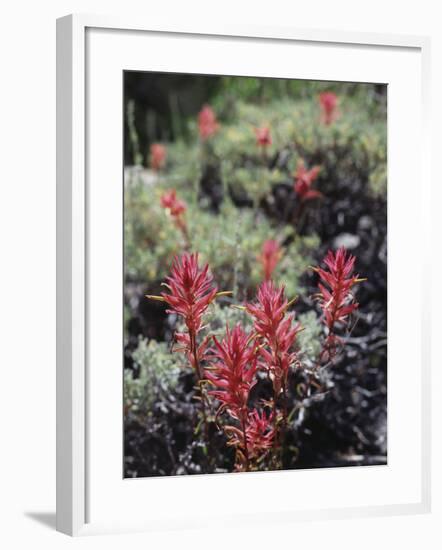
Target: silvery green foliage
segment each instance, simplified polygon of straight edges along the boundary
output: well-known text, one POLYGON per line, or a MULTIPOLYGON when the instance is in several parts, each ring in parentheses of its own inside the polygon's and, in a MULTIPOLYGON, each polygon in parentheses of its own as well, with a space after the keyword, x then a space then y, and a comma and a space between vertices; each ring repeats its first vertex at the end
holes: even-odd
POLYGON ((126 369, 124 375, 124 398, 125 404, 134 414, 147 414, 154 404, 176 387, 180 371, 183 367, 180 354, 172 354, 170 350, 170 344, 140 338, 138 346, 132 354, 136 370, 126 369))
POLYGON ((314 311, 309 311, 299 315, 298 320, 303 328, 303 330, 297 335, 297 342, 302 353, 303 361, 313 363, 318 356, 321 348, 321 325, 319 319, 314 311))

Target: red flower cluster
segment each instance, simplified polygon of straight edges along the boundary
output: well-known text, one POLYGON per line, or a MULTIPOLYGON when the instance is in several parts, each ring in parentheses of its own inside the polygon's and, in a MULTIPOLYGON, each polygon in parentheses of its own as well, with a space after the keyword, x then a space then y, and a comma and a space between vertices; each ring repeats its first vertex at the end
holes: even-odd
POLYGON ((275 440, 274 414, 273 410, 267 417, 265 411, 260 412, 254 408, 248 415, 244 425, 244 429, 239 429, 233 426, 225 426, 224 430, 229 438, 228 445, 236 447, 237 453, 236 469, 240 471, 248 468, 250 462, 261 457, 271 449, 275 440))
POLYGON ((265 280, 270 280, 274 271, 282 256, 282 252, 281 248, 276 240, 270 239, 264 242, 262 246, 262 250, 261 255, 257 257, 263 267, 264 277, 265 280))
POLYGON ((167 153, 166 147, 158 143, 155 143, 150 146, 150 166, 153 170, 158 171, 164 167, 166 159, 167 153))
POLYGON ((237 421, 239 426, 228 424, 224 426, 224 430, 229 439, 228 444, 236 448, 236 470, 249 470, 251 461, 260 457, 272 447, 275 433, 273 425, 274 417, 273 411, 269 416, 254 409, 250 412, 247 405, 251 390, 256 382, 256 377, 258 353, 254 338, 245 332, 239 323, 231 332, 227 325, 225 338, 220 342, 214 337, 215 347, 212 366, 206 370, 206 379, 218 389, 207 392, 221 402, 217 415, 226 410, 232 419, 237 421))
POLYGON ((231 332, 227 325, 225 337, 220 343, 216 337, 213 338, 216 348, 213 355, 215 361, 206 373, 206 378, 219 389, 208 392, 222 403, 222 408, 227 410, 232 417, 243 422, 247 415, 247 403, 250 391, 256 381, 255 376, 257 364, 256 346, 250 343, 250 335, 243 330, 240 324, 237 324, 231 332))
POLYGON ((275 395, 278 396, 285 388, 289 369, 296 361, 296 354, 293 349, 297 334, 301 329, 300 324, 294 324, 294 314, 287 314, 287 310, 290 304, 284 296, 284 287, 278 288, 270 281, 265 281, 260 286, 257 293, 257 302, 253 304, 247 304, 246 309, 252 316, 254 320, 254 328, 263 345, 260 349, 260 354, 263 360, 263 364, 272 379, 275 395))
POLYGON ((175 334, 175 340, 181 345, 173 351, 183 352, 196 373, 199 387, 199 394, 198 399, 200 400, 205 442, 210 447, 209 426, 206 408, 208 403, 207 394, 204 387, 204 374, 202 362, 207 359, 207 351, 210 340, 208 335, 198 343, 198 336, 203 327, 202 318, 207 309, 217 296, 229 294, 231 292, 224 292, 218 293, 217 288, 213 283, 213 278, 209 272, 208 264, 200 268, 197 254, 184 253, 181 257, 175 257, 172 264, 171 273, 163 284, 169 290, 158 296, 147 295, 148 298, 166 302, 169 306, 168 313, 174 313, 183 318, 188 332, 175 334))
POLYGON ((183 318, 189 331, 189 334, 199 332, 202 325, 202 316, 206 311, 210 303, 215 299, 217 292, 217 288, 213 286, 213 278, 209 273, 207 264, 201 268, 198 263, 198 254, 190 254, 186 253, 179 257, 175 257, 172 265, 171 274, 166 279, 167 283, 168 293, 164 292, 161 295, 171 308, 168 312, 176 313, 183 318))
POLYGON ((332 92, 322 92, 319 96, 319 100, 321 108, 321 120, 325 125, 329 125, 333 123, 339 116, 338 105, 338 98, 336 94, 332 92))
POLYGON ((186 211, 187 207, 186 203, 180 199, 177 198, 176 192, 175 188, 170 190, 166 191, 162 194, 161 199, 161 204, 164 208, 169 210, 172 216, 177 217, 184 213, 186 211))
POLYGON ((255 131, 257 145, 263 148, 265 148, 270 145, 272 144, 272 140, 269 127, 263 126, 264 127, 256 128, 255 131))
POLYGON ((355 257, 347 253, 343 247, 334 252, 330 250, 323 261, 327 269, 315 268, 322 282, 318 284, 320 292, 319 297, 320 306, 324 316, 324 322, 328 330, 326 343, 329 353, 333 355, 340 340, 334 333, 335 328, 337 323, 346 324, 351 313, 358 308, 358 304, 354 299, 351 290, 354 285, 364 279, 358 279, 358 275, 353 275, 355 257))
MULTIPOLYGON (((215 419, 222 413, 228 416, 221 426, 227 438, 227 444, 235 448, 235 470, 248 471, 261 467, 266 456, 271 452, 271 464, 284 465, 286 434, 289 426, 288 401, 290 395, 289 372, 301 364, 296 347, 296 339, 301 328, 288 309, 293 302, 286 299, 284 287, 278 287, 269 279, 259 285, 255 302, 240 306, 253 318, 253 331, 249 333, 238 323, 231 331, 228 325, 223 339, 207 336, 199 340, 199 335, 203 328, 203 316, 216 297, 227 293, 217 291, 207 265, 200 267, 197 254, 186 253, 174 259, 170 275, 165 284, 167 290, 159 296, 148 296, 168 303, 168 313, 175 313, 184 320, 187 330, 175 336, 180 347, 174 351, 184 352, 197 375, 201 410, 207 448, 210 456, 209 412, 211 407, 210 396, 220 402, 215 419), (262 409, 249 407, 250 394, 258 379, 258 371, 266 372, 273 385, 273 397, 262 401, 262 409), (207 383, 214 388, 207 391, 207 383), (212 339, 214 344, 209 350, 212 339)), ((325 268, 314 268, 319 276, 319 300, 326 329, 326 335, 316 365, 320 365, 334 357, 341 340, 335 333, 337 325, 347 325, 350 314, 359 306, 352 296, 352 286, 363 280, 353 274, 355 259, 342 248, 334 252, 330 250, 324 260, 325 268)), ((280 251, 276 241, 266 241, 263 251, 269 276, 274 268, 275 257, 280 251)), ((167 208, 172 207, 176 196, 172 194, 163 198, 167 208)), ((313 371, 309 377, 313 381, 313 371)))
POLYGON ((185 237, 187 237, 187 226, 184 218, 184 214, 187 210, 187 206, 185 202, 177 197, 175 189, 171 189, 163 193, 160 200, 162 207, 168 210, 174 221, 176 226, 182 231, 185 237))
POLYGON ((257 458, 272 448, 273 443, 275 436, 275 429, 273 425, 274 421, 274 410, 267 416, 264 410, 260 413, 256 408, 248 415, 246 430, 246 435, 248 454, 249 458, 252 459, 257 458))
POLYGON ((295 179, 294 188, 296 193, 300 198, 303 201, 316 198, 322 196, 320 192, 316 190, 311 189, 312 184, 317 178, 320 171, 320 166, 315 166, 309 170, 307 169, 303 160, 301 159, 298 163, 296 173, 295 171, 294 178, 295 179))
POLYGON ((206 140, 217 132, 219 127, 216 116, 212 108, 208 105, 204 105, 198 115, 198 123, 199 133, 202 140, 206 140))
MULTIPOLYGON (((167 290, 160 295, 148 297, 168 303, 168 313, 175 313, 183 319, 187 330, 175 336, 180 348, 174 350, 184 352, 198 379, 200 405, 208 456, 211 448, 209 424, 212 420, 207 411, 211 410, 210 396, 220 402, 215 421, 222 412, 228 416, 221 426, 227 438, 227 444, 235 448, 235 470, 250 471, 261 467, 268 454, 272 457, 267 464, 284 466, 285 447, 290 419, 288 412, 288 398, 291 392, 289 373, 301 365, 295 341, 301 328, 288 310, 293 302, 286 299, 284 287, 278 287, 270 280, 264 281, 258 288, 255 302, 239 306, 253 318, 253 330, 249 333, 238 323, 231 331, 228 325, 223 339, 212 336, 198 338, 204 327, 203 317, 211 303, 219 296, 230 292, 218 292, 207 264, 200 267, 197 254, 185 253, 174 259, 170 275, 164 284, 167 290), (251 392, 258 380, 258 371, 266 373, 274 388, 270 399, 262 400, 260 409, 249 407, 251 392), (207 382, 214 388, 207 390, 207 382), (213 338, 213 346, 208 347, 213 338)), ((355 258, 341 248, 335 252, 329 251, 324 260, 325 268, 314 268, 319 277, 319 301, 326 333, 316 367, 333 358, 341 341, 335 333, 338 324, 346 326, 350 315, 358 306, 352 294, 352 286, 363 280, 353 274, 355 258)), ((280 254, 279 244, 270 240, 264 243, 262 261, 269 280, 280 254)), ((163 206, 172 209, 177 197, 173 191, 162 197, 163 206)), ((315 372, 307 372, 312 386, 315 372)), ((315 382, 315 387, 321 389, 321 385, 315 382)))

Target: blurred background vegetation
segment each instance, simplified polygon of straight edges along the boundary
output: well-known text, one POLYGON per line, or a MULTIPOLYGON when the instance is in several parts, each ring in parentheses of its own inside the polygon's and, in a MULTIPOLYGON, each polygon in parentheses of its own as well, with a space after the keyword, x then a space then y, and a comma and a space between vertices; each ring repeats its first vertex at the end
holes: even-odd
POLYGON ((385 123, 386 111, 386 86, 374 84, 342 83, 266 78, 250 78, 230 76, 215 76, 125 71, 124 79, 125 124, 125 165, 140 164, 148 165, 148 153, 150 144, 160 141, 169 142, 186 141, 194 134, 197 115, 204 103, 209 103, 214 109, 220 119, 226 122, 234 122, 237 115, 238 101, 262 107, 273 101, 295 101, 310 100, 324 90, 335 92, 342 97, 351 98, 362 102, 364 115, 368 117, 381 118, 385 123), (136 131, 138 143, 135 145, 130 135, 131 122, 136 131))

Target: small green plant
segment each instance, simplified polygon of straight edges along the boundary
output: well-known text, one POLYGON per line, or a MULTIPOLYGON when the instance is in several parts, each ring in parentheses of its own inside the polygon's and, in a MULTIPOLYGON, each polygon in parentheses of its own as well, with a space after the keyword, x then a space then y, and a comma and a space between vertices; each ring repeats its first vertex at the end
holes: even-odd
POLYGON ((177 357, 171 355, 169 345, 164 342, 150 341, 141 337, 136 348, 132 354, 134 362, 134 369, 125 369, 124 376, 124 401, 125 409, 136 415, 145 416, 161 398, 173 392, 178 382, 179 374, 184 366, 177 357))
POLYGON ((307 313, 301 313, 298 317, 299 321, 303 329, 297 337, 299 346, 303 353, 302 358, 304 363, 308 364, 309 366, 313 366, 315 359, 320 354, 321 340, 321 324, 315 312, 313 311, 308 311, 307 313))

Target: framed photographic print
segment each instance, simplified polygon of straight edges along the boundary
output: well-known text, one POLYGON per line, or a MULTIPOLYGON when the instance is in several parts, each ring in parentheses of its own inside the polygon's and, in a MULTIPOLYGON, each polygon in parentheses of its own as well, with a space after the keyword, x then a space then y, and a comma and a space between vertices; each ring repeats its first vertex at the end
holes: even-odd
POLYGON ((426 512, 430 501, 428 312, 425 308, 429 186, 427 154, 427 91, 429 43, 425 38, 278 29, 213 29, 165 28, 92 16, 68 16, 57 21, 57 529, 71 535, 212 525, 220 518, 229 523, 426 512), (266 501, 277 503, 271 511, 261 509, 266 501))

